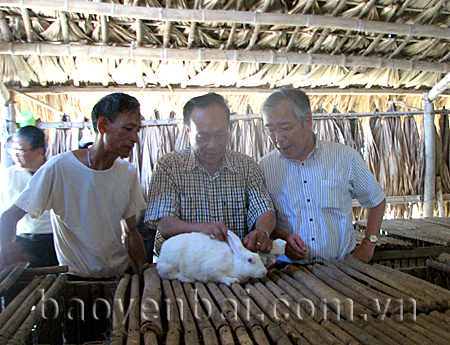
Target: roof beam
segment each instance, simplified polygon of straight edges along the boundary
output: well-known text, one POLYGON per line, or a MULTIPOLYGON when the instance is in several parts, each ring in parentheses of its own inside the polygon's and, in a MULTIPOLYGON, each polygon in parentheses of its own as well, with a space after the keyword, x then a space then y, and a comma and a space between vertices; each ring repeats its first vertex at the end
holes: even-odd
POLYGON ((224 50, 214 49, 200 49, 194 50, 170 48, 127 47, 74 44, 23 43, 0 42, 0 54, 16 56, 16 55, 29 56, 60 56, 121 59, 120 58, 151 60, 207 61, 285 64, 320 65, 371 68, 383 68, 403 70, 413 70, 431 72, 450 73, 450 64, 396 59, 389 59, 377 57, 363 57, 339 55, 314 54, 281 52, 224 50))
POLYGON ((312 27, 317 27, 377 33, 394 34, 401 36, 416 36, 449 39, 450 35, 450 28, 411 24, 405 24, 336 17, 298 14, 264 13, 244 11, 204 10, 178 9, 132 6, 111 3, 99 3, 80 0, 58 0, 46 1, 24 0, 2 0, 2 6, 8 7, 28 8, 36 10, 55 10, 107 16, 160 21, 192 21, 204 23, 220 22, 231 23, 245 23, 257 25, 285 25, 312 27))

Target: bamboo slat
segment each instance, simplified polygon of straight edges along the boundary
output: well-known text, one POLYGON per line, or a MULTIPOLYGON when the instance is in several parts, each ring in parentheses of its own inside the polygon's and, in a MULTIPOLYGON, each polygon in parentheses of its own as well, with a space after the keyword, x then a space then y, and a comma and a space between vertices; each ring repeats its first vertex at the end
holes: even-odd
POLYGON ((120 281, 115 293, 114 299, 113 312, 113 316, 112 333, 111 340, 110 344, 115 345, 123 345, 123 340, 126 335, 125 303, 126 299, 126 292, 129 282, 131 278, 127 273, 120 281))
POLYGON ((157 335, 158 339, 161 339, 163 335, 160 312, 160 309, 156 308, 155 304, 160 300, 162 295, 161 286, 161 280, 156 270, 156 267, 151 267, 144 271, 144 290, 141 308, 142 312, 141 329, 141 333, 153 332, 157 335))
POLYGON ((21 275, 28 265, 30 263, 26 262, 21 262, 12 269, 12 270, 0 284, 0 295, 4 294, 4 292, 8 290, 21 275))
POLYGON ((126 345, 140 345, 140 312, 141 308, 140 299, 140 279, 139 275, 134 274, 131 279, 130 306, 129 320, 126 345))

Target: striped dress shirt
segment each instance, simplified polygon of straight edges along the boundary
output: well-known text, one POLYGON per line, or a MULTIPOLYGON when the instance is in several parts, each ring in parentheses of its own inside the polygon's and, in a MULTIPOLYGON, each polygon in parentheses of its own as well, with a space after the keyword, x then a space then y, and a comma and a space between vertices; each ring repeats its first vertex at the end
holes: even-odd
MULTIPOLYGON (((157 229, 157 220, 164 217, 175 217, 187 222, 224 222, 230 230, 235 233, 242 239, 247 235, 260 215, 270 210, 274 211, 273 203, 264 183, 264 177, 261 169, 251 157, 231 150, 227 150, 220 167, 212 177, 201 164, 190 147, 182 151, 170 153, 162 157, 158 162, 153 174, 149 190, 149 200, 145 218, 145 222, 153 229, 157 229)), ((155 249, 158 254, 163 240, 158 231, 156 236, 155 249)))
MULTIPOLYGON (((316 146, 304 161, 290 160, 283 157, 278 150, 272 151, 258 161, 264 172, 267 187, 274 203, 277 214, 277 228, 298 235, 304 242, 307 247, 308 259, 298 262, 303 263, 315 262, 337 258, 342 258, 354 249, 356 242, 352 222, 352 198, 356 198, 364 208, 374 207, 381 203, 386 195, 358 152, 351 147, 335 143, 316 140, 316 146)), ((282 257, 283 261, 291 261, 286 257, 282 257)))

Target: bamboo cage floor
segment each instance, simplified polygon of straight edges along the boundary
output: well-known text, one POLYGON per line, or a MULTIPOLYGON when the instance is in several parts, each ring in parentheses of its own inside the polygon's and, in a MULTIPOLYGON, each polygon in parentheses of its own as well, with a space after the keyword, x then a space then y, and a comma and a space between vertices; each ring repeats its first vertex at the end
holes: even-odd
MULTIPOLYGON (((450 217, 437 217, 435 218, 413 219, 399 219, 383 220, 381 226, 382 233, 388 236, 394 236, 406 240, 410 239, 425 242, 430 244, 448 246, 450 245, 450 217)), ((365 227, 367 223, 366 221, 359 221, 355 223, 358 226, 365 227)))

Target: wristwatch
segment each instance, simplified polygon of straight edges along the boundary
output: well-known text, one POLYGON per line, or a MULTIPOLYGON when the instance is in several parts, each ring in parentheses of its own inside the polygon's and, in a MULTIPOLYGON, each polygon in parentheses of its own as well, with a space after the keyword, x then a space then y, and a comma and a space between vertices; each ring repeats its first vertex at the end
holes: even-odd
POLYGON ((371 243, 376 244, 378 241, 378 237, 375 235, 365 235, 363 239, 368 239, 371 243))

